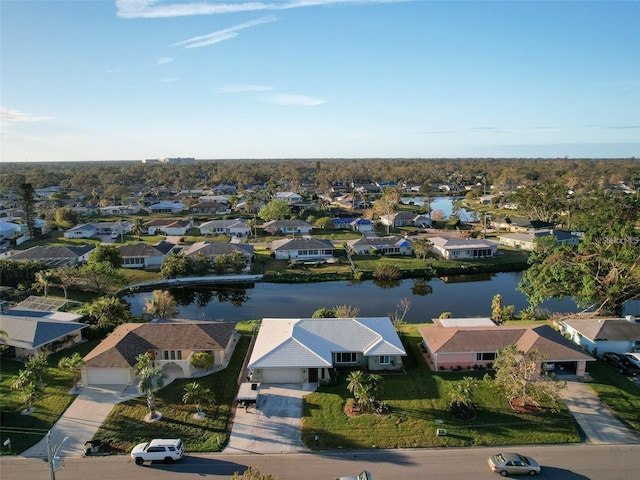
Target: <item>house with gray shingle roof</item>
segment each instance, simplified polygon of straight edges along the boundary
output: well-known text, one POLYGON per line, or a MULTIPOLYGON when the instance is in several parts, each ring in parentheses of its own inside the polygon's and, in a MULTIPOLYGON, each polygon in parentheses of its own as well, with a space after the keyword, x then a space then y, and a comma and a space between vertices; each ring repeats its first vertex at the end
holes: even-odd
POLYGON ((149 245, 142 243, 131 245, 123 245, 118 248, 123 260, 122 268, 159 268, 167 256, 174 251, 176 245, 172 243, 163 241, 155 245, 149 245))
POLYGON ((624 318, 568 318, 560 320, 561 331, 575 343, 587 351, 600 355, 605 352, 623 353, 640 351, 640 323, 634 316, 630 315, 624 318))
POLYGON ((488 258, 494 257, 497 253, 498 243, 490 240, 478 239, 463 239, 439 237, 432 237, 428 239, 431 243, 431 250, 438 255, 449 260, 475 259, 488 258))
POLYGON ((174 236, 185 235, 194 224, 189 220, 161 219, 158 219, 147 222, 145 225, 149 235, 161 234, 168 235, 176 235, 174 236))
POLYGON ((248 270, 254 257, 254 246, 247 244, 226 243, 214 242, 203 242, 195 242, 185 250, 183 250, 183 254, 190 257, 199 254, 203 255, 212 261, 217 257, 223 255, 229 255, 235 252, 241 253, 245 259, 246 263, 246 269, 248 270))
POLYGON ((317 239, 311 238, 295 238, 291 239, 284 239, 274 240, 271 244, 271 249, 274 254, 276 259, 301 260, 325 260, 333 258, 335 248, 330 240, 317 239))
POLYGON ((366 255, 374 253, 379 253, 385 255, 413 255, 413 242, 401 236, 390 236, 384 237, 368 236, 358 239, 347 240, 346 243, 359 255, 366 255))
POLYGON ((35 246, 23 251, 15 251, 8 259, 14 261, 40 261, 50 268, 70 266, 86 263, 91 252, 95 249, 95 245, 83 245, 81 246, 35 246))
POLYGON ((204 235, 217 235, 221 234, 241 238, 245 238, 249 236, 251 232, 248 224, 246 220, 237 218, 239 219, 227 219, 213 220, 202 223, 199 227, 200 233, 204 235))
POLYGON ((406 353, 389 317, 373 317, 375 318, 263 319, 252 352, 248 365, 251 370, 251 381, 267 383, 312 383, 328 381, 333 370, 341 368, 350 369, 357 368, 377 372, 402 370, 402 358, 406 353))
POLYGON ((165 374, 174 378, 187 378, 201 376, 211 372, 198 370, 191 363, 194 353, 205 352, 214 357, 214 369, 230 358, 240 335, 235 329, 236 324, 232 322, 196 322, 175 320, 155 323, 129 323, 120 325, 96 347, 84 357, 85 363, 82 369, 82 381, 84 385, 126 385, 134 383, 136 378, 135 372, 136 358, 139 354, 150 353, 156 367, 162 369, 165 374))
POLYGON ((423 344, 430 362, 436 370, 461 368, 465 369, 491 366, 495 360, 497 351, 514 344, 525 353, 537 348, 545 356, 545 362, 553 363, 579 376, 583 376, 586 371, 586 362, 595 360, 560 333, 547 325, 526 325, 524 326, 464 327, 458 328, 454 327, 424 326, 418 329, 423 339, 423 344))
POLYGON ((12 358, 22 358, 26 355, 33 356, 43 353, 51 353, 69 347, 82 341, 81 330, 89 326, 77 321, 83 316, 64 312, 53 312, 22 308, 11 308, 0 313, 0 330, 7 332, 2 341, 9 347, 8 353, 2 354, 12 358))

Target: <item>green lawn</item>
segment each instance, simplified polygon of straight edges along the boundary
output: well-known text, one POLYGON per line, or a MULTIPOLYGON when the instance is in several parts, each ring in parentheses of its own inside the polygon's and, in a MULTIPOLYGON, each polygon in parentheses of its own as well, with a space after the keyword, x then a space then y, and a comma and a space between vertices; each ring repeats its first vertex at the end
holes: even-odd
POLYGON ((5 448, 0 450, 2 454, 19 453, 39 442, 75 398, 70 392, 73 385, 72 373, 56 368, 59 360, 76 352, 84 356, 97 345, 98 340, 86 342, 71 349, 51 355, 49 359, 49 367, 48 374, 44 380, 46 384, 44 392, 35 403, 35 411, 30 415, 21 415, 22 407, 19 402, 19 392, 11 389, 11 385, 17 374, 24 366, 21 362, 2 359, 0 373, 0 405, 2 438, 11 437, 12 451, 8 452, 5 448))
POLYGON ((453 383, 465 376, 483 377, 483 372, 430 372, 417 346, 421 340, 415 327, 410 327, 406 336, 406 343, 412 352, 408 362, 416 365, 408 368, 406 375, 384 375, 382 398, 391 408, 388 416, 367 414, 356 417, 347 417, 343 412, 343 404, 351 396, 346 387, 346 373, 343 373, 337 386, 322 387, 316 392, 306 397, 303 406, 303 440, 309 448, 315 449, 314 436, 319 435, 319 449, 347 448, 352 449, 462 446, 555 443, 580 442, 580 437, 569 414, 565 409, 555 414, 548 410, 537 416, 522 415, 512 412, 506 401, 497 393, 491 384, 482 383, 474 396, 478 409, 477 418, 467 422, 456 420, 449 411, 449 392, 453 383), (437 428, 446 428, 447 436, 437 436, 437 428))

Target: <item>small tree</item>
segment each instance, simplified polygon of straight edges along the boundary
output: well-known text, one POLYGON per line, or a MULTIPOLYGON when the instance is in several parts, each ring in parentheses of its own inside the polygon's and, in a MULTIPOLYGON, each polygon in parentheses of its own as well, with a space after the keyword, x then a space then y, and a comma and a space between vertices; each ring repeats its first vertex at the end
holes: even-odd
POLYGON ((35 278, 38 286, 42 287, 44 293, 45 299, 48 295, 48 288, 54 281, 55 276, 53 271, 49 270, 41 270, 35 274, 35 278))
POLYGON ((502 298, 500 294, 496 294, 493 298, 491 303, 492 313, 492 318, 497 324, 501 324, 503 321, 502 315, 503 311, 502 302, 502 298))
POLYGON ((122 323, 127 323, 133 318, 128 305, 119 298, 114 296, 105 296, 96 299, 89 303, 85 304, 83 309, 85 314, 91 317, 91 323, 97 328, 107 328, 116 326, 122 323))
POLYGON ((421 259, 426 260, 431 251, 431 242, 426 238, 419 238, 414 241, 413 246, 413 250, 416 257, 421 259))
POLYGON ((312 314, 312 318, 336 318, 336 314, 335 310, 327 308, 321 308, 317 310, 312 314))
POLYGON ((58 367, 62 369, 71 371, 73 376, 73 383, 74 389, 77 389, 77 383, 79 379, 80 375, 80 371, 85 362, 83 358, 79 353, 75 352, 72 356, 62 358, 59 362, 58 367))
POLYGON ((267 204, 261 207, 258 213, 258 217, 259 217, 264 221, 279 220, 284 219, 291 215, 291 210, 290 206, 288 202, 284 200, 273 200, 267 204))
POLYGON ((202 406, 213 403, 213 395, 210 389, 203 387, 197 382, 195 381, 188 384, 184 387, 184 393, 182 398, 183 404, 194 404, 198 412, 202 411, 202 406))
POLYGON ((454 383, 450 392, 451 406, 454 416, 465 419, 472 418, 475 413, 475 407, 473 401, 473 392, 479 386, 479 381, 475 378, 466 376, 460 381, 454 383))
POLYGON ((241 476, 239 472, 235 472, 231 480, 278 480, 277 477, 270 474, 262 474, 257 467, 249 466, 241 476))
POLYGON ((350 305, 338 305, 333 308, 335 318, 354 318, 358 316, 360 312, 359 307, 355 307, 350 305))
POLYGON ((518 349, 517 345, 511 345, 497 352, 494 367, 496 372, 494 382, 512 404, 516 400, 523 405, 535 405, 543 401, 551 402, 555 408, 560 402, 560 390, 566 387, 566 382, 558 382, 552 377, 541 373, 541 365, 545 358, 539 349, 533 349, 526 353, 518 349))

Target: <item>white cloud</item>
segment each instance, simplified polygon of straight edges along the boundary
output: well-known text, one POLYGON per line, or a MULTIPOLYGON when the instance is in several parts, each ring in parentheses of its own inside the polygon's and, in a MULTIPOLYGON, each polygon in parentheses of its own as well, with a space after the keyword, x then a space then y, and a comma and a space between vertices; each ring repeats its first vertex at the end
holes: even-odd
POLYGON ((219 91, 222 93, 231 93, 252 92, 259 92, 270 91, 274 88, 268 86, 258 85, 228 85, 230 86, 222 87, 219 91))
POLYGON ((195 37, 176 43, 170 46, 186 46, 183 48, 197 48, 210 45, 236 37, 238 35, 238 31, 258 25, 272 22, 277 20, 277 18, 271 15, 269 15, 258 19, 240 24, 221 30, 216 31, 208 34, 195 37))
POLYGON ((315 106, 320 105, 326 103, 325 99, 320 99, 303 95, 289 94, 276 94, 265 97, 265 101, 278 105, 285 106, 315 106))
POLYGON ((117 16, 130 19, 139 18, 162 18, 201 15, 209 15, 270 10, 284 10, 297 8, 351 4, 366 4, 401 3, 415 0, 298 0, 262 1, 208 2, 204 1, 196 2, 175 2, 164 3, 159 0, 116 0, 117 16))
POLYGON ((4 107, 0 107, 0 120, 11 122, 40 122, 50 120, 49 117, 34 116, 17 110, 8 109, 4 107))
POLYGON ((159 59, 157 64, 160 65, 165 65, 170 63, 173 62, 173 58, 169 57, 163 57, 159 59))
POLYGON ((166 77, 168 78, 164 78, 160 81, 163 83, 171 83, 178 82, 180 79, 177 77, 166 77))

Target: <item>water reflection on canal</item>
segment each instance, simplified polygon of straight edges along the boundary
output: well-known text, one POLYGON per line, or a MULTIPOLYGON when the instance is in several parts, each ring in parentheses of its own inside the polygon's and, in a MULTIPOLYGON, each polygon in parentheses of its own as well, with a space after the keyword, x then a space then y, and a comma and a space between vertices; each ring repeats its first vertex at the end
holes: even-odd
MULTIPOLYGON (((451 312, 454 317, 490 316, 492 299, 495 294, 502 294, 503 305, 514 305, 517 313, 528 306, 525 296, 516 290, 521 275, 520 271, 480 276, 458 276, 428 281, 406 279, 391 285, 378 285, 372 281, 353 283, 348 281, 328 282, 309 284, 284 284, 262 283, 225 288, 181 287, 170 290, 178 302, 180 313, 175 317, 196 320, 223 319, 229 321, 235 321, 273 317, 309 317, 319 308, 346 305, 360 307, 360 316, 384 316, 393 314, 402 298, 408 298, 412 304, 405 321, 412 323, 426 322, 446 311, 451 312)), ((568 299, 562 301, 551 300, 544 303, 541 307, 549 311, 566 313, 579 311, 574 302, 568 299)), ((139 293, 124 298, 131 304, 133 315, 142 315, 146 297, 150 297, 152 293, 139 293)), ((628 314, 636 313, 640 307, 640 302, 632 302, 627 306, 628 314)))

